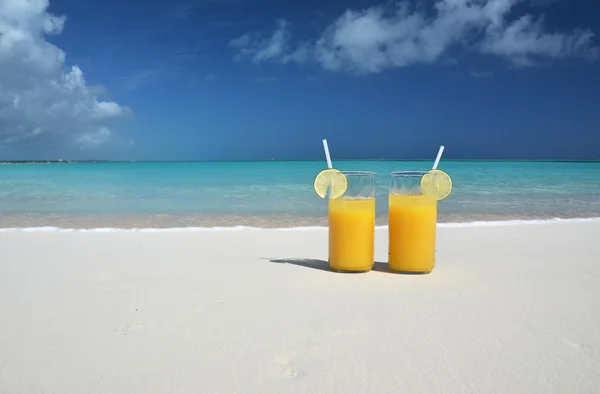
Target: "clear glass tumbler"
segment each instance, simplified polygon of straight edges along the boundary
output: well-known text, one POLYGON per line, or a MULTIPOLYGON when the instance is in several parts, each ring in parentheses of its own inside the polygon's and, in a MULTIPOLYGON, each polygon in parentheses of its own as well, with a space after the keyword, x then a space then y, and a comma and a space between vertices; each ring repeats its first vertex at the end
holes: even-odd
POLYGON ((342 171, 348 180, 348 186, 345 194, 338 198, 329 200, 328 214, 329 228, 329 265, 331 270, 341 272, 365 272, 372 269, 374 262, 374 245, 376 174, 372 172, 362 171, 342 171))
POLYGON ((421 180, 427 172, 417 171, 399 171, 390 173, 389 200, 389 257, 388 264, 391 271, 406 273, 429 273, 434 269, 435 263, 436 231, 437 219, 437 198, 432 195, 424 194, 421 185, 421 180))

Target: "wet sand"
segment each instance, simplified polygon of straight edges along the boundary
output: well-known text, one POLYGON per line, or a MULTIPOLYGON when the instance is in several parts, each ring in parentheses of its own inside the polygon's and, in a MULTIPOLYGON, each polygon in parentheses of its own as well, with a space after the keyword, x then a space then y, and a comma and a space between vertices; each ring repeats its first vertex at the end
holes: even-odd
MULTIPOLYGON (((49 227, 90 229, 97 228, 122 228, 126 229, 139 228, 199 227, 228 227, 243 226, 265 228, 282 228, 316 226, 327 226, 328 221, 326 212, 321 215, 308 216, 304 215, 257 215, 205 214, 194 212, 182 214, 71 214, 8 214, 0 215, 0 228, 12 228, 49 227)), ((440 212, 438 216, 438 223, 461 223, 485 221, 548 220, 558 218, 567 219, 591 217, 600 217, 600 212, 583 212, 576 216, 564 216, 559 213, 531 214, 451 214, 440 212)), ((387 214, 378 214, 376 220, 376 225, 383 226, 388 224, 387 214)))

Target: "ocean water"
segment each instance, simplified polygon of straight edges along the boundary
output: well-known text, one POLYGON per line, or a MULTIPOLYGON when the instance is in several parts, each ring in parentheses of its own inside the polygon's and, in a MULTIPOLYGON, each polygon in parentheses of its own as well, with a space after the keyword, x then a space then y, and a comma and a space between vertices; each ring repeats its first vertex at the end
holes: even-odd
MULTIPOLYGON (((0 164, 0 228, 50 226, 84 228, 113 227, 119 228, 235 226, 284 227, 323 225, 327 224, 327 201, 317 197, 312 188, 314 177, 324 166, 323 161, 269 162, 121 162, 46 164, 0 164)), ((452 176, 454 188, 450 197, 439 203, 439 222, 459 222, 600 217, 600 162, 468 161, 444 161, 438 166, 452 176)), ((387 191, 390 171, 403 170, 426 170, 432 163, 428 161, 334 161, 335 167, 344 170, 366 170, 377 172, 377 224, 387 224, 387 191)))

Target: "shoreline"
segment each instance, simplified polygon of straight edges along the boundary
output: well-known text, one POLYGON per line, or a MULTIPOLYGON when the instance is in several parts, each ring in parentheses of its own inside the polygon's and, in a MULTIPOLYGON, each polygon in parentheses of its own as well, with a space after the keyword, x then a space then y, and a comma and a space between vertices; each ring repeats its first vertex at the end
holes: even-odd
MULTIPOLYGON (((66 227, 47 225, 39 226, 17 227, 0 227, 0 231, 5 233, 10 232, 162 232, 211 231, 264 230, 286 231, 319 230, 328 230, 328 224, 322 225, 291 226, 279 227, 267 227, 240 225, 222 226, 182 226, 160 227, 66 227)), ((548 224, 596 222, 600 221, 600 217, 585 217, 565 218, 556 217, 547 219, 521 219, 455 222, 437 222, 437 229, 448 228, 496 227, 503 226, 540 225, 548 224)), ((387 229, 389 225, 385 224, 376 224, 375 229, 380 230, 387 229)))

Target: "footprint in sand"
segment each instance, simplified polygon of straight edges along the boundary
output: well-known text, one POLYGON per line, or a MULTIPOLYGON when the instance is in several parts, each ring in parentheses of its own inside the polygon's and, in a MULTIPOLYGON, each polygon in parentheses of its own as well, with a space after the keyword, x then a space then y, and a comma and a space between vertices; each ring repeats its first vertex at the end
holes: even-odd
POLYGON ((595 354, 595 350, 593 346, 591 344, 583 343, 579 343, 573 339, 571 338, 563 338, 563 343, 575 351, 582 353, 591 358, 596 358, 595 354))
POLYGON ((281 376, 287 378, 296 378, 300 376, 305 375, 300 371, 293 367, 288 367, 282 371, 281 376))
POLYGON ((305 375, 305 373, 296 368, 292 366, 283 366, 282 368, 272 373, 272 375, 278 378, 288 379, 299 378, 305 375))
POLYGON ((134 324, 136 323, 119 328, 115 329, 114 332, 117 332, 122 333, 125 335, 129 332, 138 330, 144 327, 142 326, 144 325, 134 324))
POLYGON ((340 327, 331 330, 328 334, 325 334, 323 339, 324 343, 319 344, 319 341, 312 340, 302 346, 281 351, 274 356, 272 362, 276 364, 275 371, 271 375, 281 378, 300 378, 306 375, 305 367, 309 370, 315 363, 330 357, 332 350, 331 344, 337 344, 337 346, 341 346, 348 341, 360 340, 364 340, 365 336, 369 330, 365 328, 340 327))
POLYGON ((274 376, 282 378, 296 378, 300 377, 304 375, 304 373, 292 365, 298 356, 298 352, 294 351, 288 351, 277 354, 274 358, 274 362, 279 365, 276 372, 273 373, 274 376))
POLYGON ((327 344, 320 344, 310 339, 304 346, 286 349, 278 353, 274 356, 272 361, 277 365, 274 375, 281 378, 301 378, 307 375, 314 366, 331 355, 331 347, 327 344))

